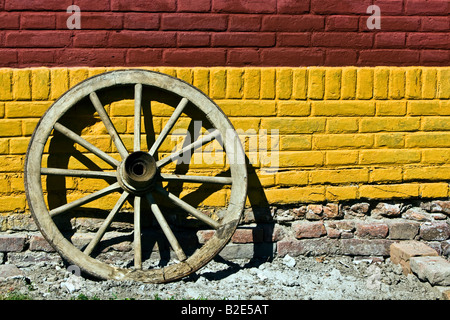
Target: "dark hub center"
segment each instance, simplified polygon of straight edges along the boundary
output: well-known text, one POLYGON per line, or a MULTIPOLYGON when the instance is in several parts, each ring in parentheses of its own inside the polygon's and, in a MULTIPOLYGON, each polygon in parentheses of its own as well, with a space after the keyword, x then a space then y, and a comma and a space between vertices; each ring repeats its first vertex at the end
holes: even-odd
POLYGON ((148 152, 138 151, 129 155, 121 164, 118 171, 119 173, 119 182, 126 191, 133 193, 142 193, 150 189, 152 185, 157 172, 156 161, 148 152))

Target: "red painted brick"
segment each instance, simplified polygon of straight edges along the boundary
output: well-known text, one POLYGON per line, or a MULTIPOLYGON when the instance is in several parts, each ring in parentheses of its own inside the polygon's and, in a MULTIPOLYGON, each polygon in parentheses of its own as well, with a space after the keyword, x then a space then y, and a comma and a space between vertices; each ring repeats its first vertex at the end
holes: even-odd
POLYGON ((420 53, 420 63, 424 65, 447 65, 450 60, 450 51, 446 50, 422 50, 420 53))
POLYGON ((450 19, 447 17, 422 17, 421 24, 421 30, 424 31, 437 31, 448 32, 449 29, 450 31, 450 19))
POLYGON ((277 34, 277 46, 280 47, 305 47, 310 46, 311 40, 311 33, 305 32, 303 33, 281 33, 277 34))
POLYGON ((341 15, 336 15, 332 16, 328 16, 326 19, 326 28, 325 26, 326 31, 357 31, 358 29, 359 21, 359 17, 357 16, 341 15))
POLYGON ((7 13, 0 13, 0 29, 19 29, 20 25, 20 14, 18 13, 9 12, 7 13))
POLYGON ((150 12, 174 12, 176 9, 176 0, 154 0, 150 1, 146 0, 135 0, 131 1, 119 0, 111 0, 111 9, 114 11, 127 11, 150 12))
POLYGON ((85 11, 109 11, 111 7, 110 0, 94 0, 96 1, 88 0, 74 0, 74 4, 79 6, 82 12, 85 11))
MULTIPOLYGON (((381 24, 381 31, 385 32, 394 31, 417 31, 420 29, 421 21, 421 17, 409 17, 387 16, 382 15, 380 20, 381 24)), ((360 23, 360 30, 369 30, 367 27, 367 18, 361 18, 360 23)))
POLYGON ((163 64, 171 66, 188 66, 192 67, 197 66, 221 66, 225 65, 226 61, 226 50, 222 49, 209 49, 203 48, 201 49, 168 49, 164 50, 163 55, 163 64))
POLYGON ((290 32, 313 31, 317 31, 324 30, 324 23, 325 19, 323 16, 313 15, 269 15, 263 17, 262 24, 262 31, 269 31, 290 32))
POLYGON ((43 13, 41 12, 39 13, 26 12, 21 14, 21 26, 20 24, 21 29, 56 29, 56 18, 55 14, 51 13, 43 13))
POLYGON ((178 1, 178 11, 185 12, 209 12, 211 9, 211 1, 209 0, 184 0, 182 1, 178 1))
POLYGON ((348 49, 327 49, 326 52, 325 61, 325 65, 330 66, 352 66, 357 65, 357 52, 356 50, 348 49))
POLYGON ((184 14, 164 14, 161 19, 161 29, 164 30, 202 30, 200 31, 209 30, 219 31, 227 29, 227 19, 226 15, 210 14, 182 13, 184 14))
POLYGON ((45 47, 52 48, 69 46, 71 43, 71 32, 69 31, 9 31, 6 35, 5 43, 7 47, 19 48, 26 47, 32 48, 39 47, 37 48, 45 47))
POLYGON ((381 11, 383 15, 401 15, 403 12, 403 0, 374 0, 373 4, 379 6, 381 11))
POLYGON ((408 35, 406 43, 407 47, 412 48, 436 49, 450 49, 450 33, 411 33, 408 35))
POLYGON ((408 15, 440 15, 447 16, 450 12, 450 5, 448 1, 438 0, 405 0, 405 13, 408 15))
POLYGON ((62 10, 66 11, 68 7, 72 5, 72 0, 44 0, 46 1, 38 0, 5 0, 5 10, 9 11, 14 10, 24 11, 26 10, 35 11, 39 11, 43 10, 48 11, 58 11, 62 10))
POLYGON ((262 17, 258 15, 238 14, 234 14, 229 16, 228 21, 228 31, 244 31, 248 32, 253 31, 259 31, 261 27, 261 23, 262 17))
POLYGON ((206 47, 210 46, 211 42, 211 37, 209 33, 203 32, 179 32, 177 35, 177 43, 179 47, 206 47))
POLYGON ((120 32, 114 32, 110 34, 109 41, 109 45, 112 47, 128 48, 141 47, 176 47, 176 33, 172 32, 164 32, 128 31, 122 31, 120 32))
POLYGON ((67 49, 61 50, 56 52, 56 66, 88 66, 92 67, 117 66, 123 66, 125 63, 126 49, 95 49, 90 48, 86 49, 67 49))
POLYGON ((267 0, 263 1, 251 0, 212 0, 212 10, 215 12, 238 13, 275 13, 277 9, 277 0, 267 0))
POLYGON ((35 66, 50 65, 55 62, 55 54, 54 50, 50 49, 27 49, 19 51, 19 63, 23 65, 30 66, 35 66))
POLYGON ((159 29, 160 23, 160 19, 159 14, 153 13, 126 13, 124 16, 124 29, 143 30, 155 30, 159 29))
POLYGON ((228 54, 227 65, 234 66, 256 66, 260 65, 260 54, 259 49, 241 49, 235 48, 237 49, 229 49, 228 54))
POLYGON ((358 48, 368 48, 372 47, 373 43, 373 34, 369 33, 345 32, 338 33, 336 32, 318 32, 312 34, 312 45, 320 47, 335 47, 358 48))
POLYGON ((15 66, 18 62, 18 55, 17 50, 13 49, 0 49, 0 56, 1 66, 4 67, 10 67, 15 66))
POLYGON ((271 33, 248 33, 241 32, 237 33, 216 33, 212 35, 212 46, 217 47, 269 47, 275 45, 275 34, 271 33))
POLYGON ((380 65, 400 65, 398 66, 417 64, 419 61, 419 56, 420 54, 418 50, 413 50, 381 49, 377 49, 375 50, 364 50, 360 52, 359 57, 358 64, 361 65, 373 66, 380 65))
POLYGON ((375 47, 378 48, 401 48, 405 47, 406 39, 406 33, 402 32, 384 32, 380 33, 375 34, 375 47))
POLYGON ((303 1, 295 0, 278 0, 277 3, 277 13, 282 14, 297 14, 309 12, 310 2, 310 0, 301 0, 303 1))
POLYGON ((73 45, 74 47, 85 48, 92 48, 96 47, 100 48, 105 46, 104 45, 108 42, 108 37, 109 33, 105 31, 79 31, 75 33, 73 41, 73 45))
POLYGON ((352 0, 338 0, 340 1, 332 0, 311 0, 311 12, 321 14, 365 14, 368 7, 372 4, 372 0, 360 0, 356 1, 352 0))
POLYGON ((162 56, 162 49, 129 49, 127 53, 126 60, 126 66, 157 66, 161 64, 162 56))
POLYGON ((268 48, 261 50, 261 64, 265 66, 300 66, 323 65, 325 56, 324 51, 314 48, 268 48))
MULTIPOLYGON (((82 11, 81 18, 81 28, 84 30, 91 29, 96 30, 111 29, 115 29, 119 30, 123 28, 123 14, 119 13, 107 13, 89 12, 83 13, 82 11)), ((67 18, 70 16, 67 14, 64 16, 59 15, 58 26, 62 28, 67 29, 67 18)))

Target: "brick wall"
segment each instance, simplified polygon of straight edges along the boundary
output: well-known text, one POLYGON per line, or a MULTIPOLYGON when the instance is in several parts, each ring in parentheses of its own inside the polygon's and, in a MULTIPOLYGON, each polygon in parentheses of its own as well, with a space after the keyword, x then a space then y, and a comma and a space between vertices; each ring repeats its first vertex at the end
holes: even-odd
POLYGON ((169 0, 147 1, 103 0, 96 1, 76 0, 51 1, 27 0, 1 0, 0 8, 0 65, 12 67, 41 66, 280 66, 329 66, 430 65, 437 66, 448 65, 450 44, 449 37, 449 2, 445 0, 305 0, 299 1, 287 0, 252 1, 244 0, 169 0), (81 8, 81 30, 68 30, 67 21, 71 15, 65 11, 73 3, 81 8), (381 28, 370 30, 366 23, 369 16, 367 9, 371 4, 379 5, 381 12, 381 28))

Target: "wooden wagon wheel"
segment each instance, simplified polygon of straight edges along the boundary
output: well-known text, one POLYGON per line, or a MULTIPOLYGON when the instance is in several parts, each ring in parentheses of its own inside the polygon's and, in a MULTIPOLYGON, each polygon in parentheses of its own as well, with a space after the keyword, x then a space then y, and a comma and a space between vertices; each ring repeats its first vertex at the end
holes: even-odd
POLYGON ((59 254, 89 274, 104 279, 129 280, 158 283, 173 281, 193 273, 207 263, 220 252, 230 239, 238 225, 245 202, 247 189, 247 175, 244 152, 235 130, 225 115, 215 103, 199 90, 185 82, 170 76, 156 72, 143 70, 121 70, 104 73, 88 79, 73 87, 58 99, 42 117, 33 134, 28 149, 25 164, 25 189, 31 213, 43 235, 59 254), (132 264, 122 267, 97 259, 94 252, 127 200, 133 205, 132 264), (82 248, 76 246, 55 221, 73 211, 113 193, 121 194, 102 222, 87 245, 82 248), (220 139, 228 162, 227 176, 161 174, 162 168, 178 159, 185 154, 202 147, 215 139, 220 139), (228 189, 228 201, 220 216, 211 216, 166 190, 162 184, 168 181, 174 181, 223 186, 228 189), (82 146, 92 155, 110 165, 112 170, 85 170, 66 168, 55 168, 45 164, 48 142, 56 135, 63 137, 75 145, 82 146), (176 256, 168 265, 143 269, 141 229, 144 201, 149 206, 159 226, 176 256), (209 121, 211 128, 197 139, 180 150, 158 160, 155 154, 188 106, 209 121), (185 218, 215 230, 214 234, 204 245, 199 245, 192 254, 186 254, 161 209, 161 203, 154 199, 161 199, 186 212, 185 218), (42 181, 50 177, 81 179, 88 178, 109 181, 109 186, 53 208, 49 207, 42 181), (172 96, 174 111, 147 151, 141 147, 142 112, 148 106, 143 104, 143 97, 149 90, 151 94, 172 96), (75 120, 63 121, 63 117, 82 102, 94 108, 92 114, 102 122, 112 142, 114 153, 103 150, 87 140, 70 128, 75 120), (114 94, 122 91, 131 93, 134 104, 133 125, 133 150, 128 150, 112 120, 111 113, 102 101, 106 99, 105 90, 114 94))

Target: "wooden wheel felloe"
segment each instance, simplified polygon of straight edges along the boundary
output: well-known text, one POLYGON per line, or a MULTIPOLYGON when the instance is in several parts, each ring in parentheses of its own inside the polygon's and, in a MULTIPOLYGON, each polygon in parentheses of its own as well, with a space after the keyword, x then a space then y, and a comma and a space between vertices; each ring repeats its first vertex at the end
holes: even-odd
POLYGON ((237 226, 245 203, 247 188, 247 177, 245 154, 233 126, 217 105, 198 89, 178 79, 160 73, 143 70, 121 70, 102 74, 86 80, 69 90, 54 103, 41 119, 34 132, 29 145, 25 163, 25 187, 30 210, 42 233, 59 254, 91 275, 104 279, 133 280, 158 283, 172 281, 193 273, 214 258, 229 241, 237 226), (215 140, 220 142, 227 159, 220 176, 214 174, 217 170, 203 170, 203 174, 187 174, 191 168, 184 170, 182 174, 165 169, 182 157, 202 148, 215 140), (190 204, 179 194, 174 193, 166 186, 171 183, 205 185, 206 191, 212 185, 224 188, 227 196, 225 206, 216 214, 208 214, 198 203, 190 204), (132 263, 124 266, 102 258, 102 243, 111 242, 111 238, 106 236, 124 211, 131 215, 130 251, 124 250, 125 254, 131 254, 132 263), (204 134, 192 142, 186 141, 181 149, 168 154, 157 154, 180 118, 193 120, 197 117, 202 120, 204 134), (171 248, 173 258, 166 265, 154 266, 145 263, 144 248, 148 238, 143 236, 143 229, 148 226, 149 215, 152 221, 150 225, 157 226, 171 248), (214 235, 205 243, 188 252, 174 228, 180 229, 180 225, 194 225, 215 230, 214 235), (77 231, 71 222, 75 216, 97 209, 100 220, 82 245, 74 241, 73 234, 77 231), (103 123, 103 134, 111 141, 110 148, 88 139, 83 134, 83 124, 77 117, 90 107, 91 123, 103 123), (125 120, 128 135, 116 128, 115 119, 112 115, 112 102, 126 99, 134 102, 134 113, 130 119, 125 120), (158 134, 150 132, 152 112, 149 101, 159 100, 174 108, 158 134), (92 181, 90 191, 74 198, 77 185, 67 188, 64 183, 68 178, 77 181, 92 181), (81 159, 88 169, 71 168, 72 157, 81 159), (185 215, 177 218, 178 226, 172 226, 170 214, 181 210, 185 215), (108 201, 100 201, 115 195, 109 208, 95 207, 108 201), (62 178, 64 190, 60 190, 52 182, 62 178), (132 145, 127 147, 124 138, 134 141, 132 145), (96 181, 101 181, 104 185, 95 189, 96 181), (58 201, 53 200, 52 189, 57 195, 58 201), (127 212, 124 208, 128 200, 130 208, 127 212), (143 137, 147 142, 147 147, 142 145, 143 137), (57 145, 58 139, 64 143, 57 145), (52 147, 53 142, 59 147, 52 147), (165 212, 168 203, 169 211, 165 212))

